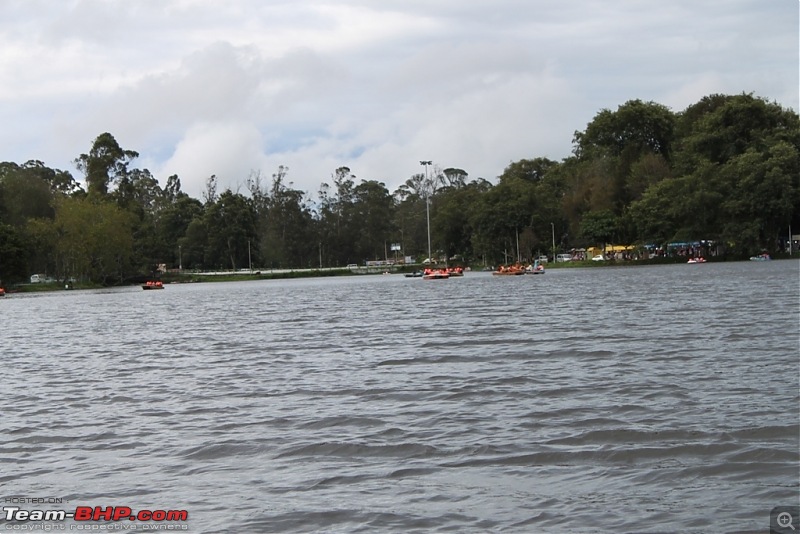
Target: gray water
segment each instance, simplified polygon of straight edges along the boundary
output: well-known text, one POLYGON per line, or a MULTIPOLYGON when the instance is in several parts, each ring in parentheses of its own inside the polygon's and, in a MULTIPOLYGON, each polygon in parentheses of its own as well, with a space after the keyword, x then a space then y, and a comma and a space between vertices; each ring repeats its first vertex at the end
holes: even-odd
POLYGON ((3 340, 0 433, 0 497, 58 498, 68 506, 127 506, 136 509, 187 509, 189 532, 768 532, 770 508, 798 504, 800 472, 800 271, 796 261, 550 270, 545 276, 499 277, 473 272, 460 279, 433 281, 387 276, 174 285, 149 293, 138 288, 11 295, 0 301, 3 340))

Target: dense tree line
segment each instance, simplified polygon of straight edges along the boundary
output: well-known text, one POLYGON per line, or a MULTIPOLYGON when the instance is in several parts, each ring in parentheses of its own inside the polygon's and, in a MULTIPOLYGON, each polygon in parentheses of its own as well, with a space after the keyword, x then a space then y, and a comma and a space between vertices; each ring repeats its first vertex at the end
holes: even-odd
POLYGON ((511 163, 494 183, 481 178, 471 179, 464 169, 438 167, 413 175, 393 193, 381 181, 357 179, 346 166, 335 169, 313 198, 292 186, 288 168, 281 166, 268 178, 256 170, 247 179, 247 192, 217 191, 217 176, 209 176, 201 201, 182 192, 179 176, 169 176, 163 188, 147 169, 134 168, 137 152, 121 148, 110 132, 97 136, 88 152, 75 158, 76 167, 84 176, 83 187, 69 172, 46 167, 43 162, 0 163, 0 280, 5 283, 24 280, 32 273, 47 273, 59 279, 76 278, 110 284, 153 271, 158 264, 189 269, 332 267, 395 256, 391 244, 401 244, 401 254, 421 259, 428 255, 428 219, 434 257, 493 263, 552 249, 552 239, 559 250, 610 242, 663 244, 673 241, 714 240, 732 256, 780 249, 789 224, 800 230, 800 124, 797 113, 750 94, 708 96, 677 114, 657 103, 632 100, 614 110, 601 110, 583 131, 575 131, 572 156, 558 162, 540 156, 511 163))

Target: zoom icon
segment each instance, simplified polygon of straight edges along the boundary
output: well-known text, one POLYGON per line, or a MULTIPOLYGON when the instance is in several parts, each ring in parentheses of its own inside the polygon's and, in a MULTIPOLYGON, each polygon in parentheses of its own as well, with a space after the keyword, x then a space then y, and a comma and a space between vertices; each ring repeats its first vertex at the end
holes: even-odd
POLYGON ((800 506, 779 506, 772 509, 770 513, 770 534, 782 534, 793 533, 800 534, 800 506))

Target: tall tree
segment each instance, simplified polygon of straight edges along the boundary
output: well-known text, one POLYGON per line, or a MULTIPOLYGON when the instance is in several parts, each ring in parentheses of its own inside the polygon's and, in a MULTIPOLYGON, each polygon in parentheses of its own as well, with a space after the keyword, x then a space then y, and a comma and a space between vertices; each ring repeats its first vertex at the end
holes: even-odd
POLYGON ((631 100, 622 105, 614 112, 607 109, 601 110, 588 125, 584 132, 576 131, 574 136, 575 154, 581 158, 601 156, 620 156, 627 151, 632 151, 639 155, 646 153, 662 154, 668 161, 671 155, 675 126, 675 116, 669 109, 660 104, 638 100, 631 100))
POLYGON ((393 208, 393 200, 385 184, 372 180, 361 182, 353 191, 355 199, 353 216, 355 227, 359 228, 358 247, 358 254, 364 259, 383 259, 386 253, 388 241, 392 232, 393 208))
POLYGON ((134 223, 134 215, 109 202, 64 197, 56 200, 56 213, 54 225, 58 238, 56 247, 60 265, 67 275, 76 275, 102 283, 119 282, 124 279, 129 268, 133 247, 132 231, 134 223))
POLYGON ((442 171, 442 173, 446 181, 445 185, 448 187, 462 188, 466 185, 468 177, 468 173, 462 169, 458 168, 447 168, 442 171))
POLYGON ((605 249, 605 245, 611 242, 618 229, 618 219, 611 211, 607 210, 595 211, 590 212, 583 218, 581 228, 582 235, 594 244, 601 244, 605 249))
POLYGON ((20 229, 7 224, 0 223, 0 287, 4 288, 6 284, 19 281, 24 281, 27 274, 27 265, 25 261, 28 251, 25 244, 25 237, 20 229))
POLYGON ((36 160, 30 160, 20 166, 31 174, 30 175, 35 176, 45 181, 49 185, 51 190, 54 194, 69 195, 77 194, 83 191, 72 175, 67 171, 48 168, 42 161, 36 160))
POLYGON ((249 258, 248 253, 249 248, 255 240, 256 216, 251 204, 243 195, 231 192, 229 188, 221 194, 216 202, 208 206, 205 215, 209 249, 206 261, 211 261, 211 266, 234 269, 248 265, 249 258))
MULTIPOLYGON (((184 244, 181 239, 187 235, 190 224, 194 221, 202 219, 203 211, 203 206, 200 201, 185 194, 180 194, 175 201, 167 205, 160 213, 156 230, 160 243, 164 246, 162 258, 164 262, 179 266, 187 266, 191 264, 185 260, 191 257, 187 250, 187 255, 183 254, 184 244)), ((198 265, 202 263, 204 245, 202 245, 196 259, 199 259, 198 265)))
POLYGON ((26 167, 21 167, 14 163, 5 162, 0 164, 0 220, 4 221, 18 227, 24 226, 29 218, 52 218, 54 215, 52 206, 53 194, 47 181, 40 177, 41 173, 26 167))
POLYGON ((621 214, 625 206, 632 201, 631 194, 641 193, 628 185, 632 167, 644 158, 657 155, 669 162, 672 156, 675 139, 675 115, 666 107, 657 103, 632 100, 620 106, 616 111, 602 110, 596 115, 583 132, 576 131, 573 138, 574 152, 580 161, 593 163, 590 168, 594 171, 592 180, 596 185, 593 190, 601 193, 610 200, 610 206, 600 206, 598 201, 592 200, 592 209, 612 209, 617 215, 621 214))
POLYGON ((91 149, 88 154, 81 154, 75 161, 76 166, 85 175, 89 196, 104 196, 108 194, 110 184, 115 180, 125 176, 128 171, 128 164, 139 155, 138 152, 122 149, 112 134, 106 132, 98 136, 94 141, 91 149))

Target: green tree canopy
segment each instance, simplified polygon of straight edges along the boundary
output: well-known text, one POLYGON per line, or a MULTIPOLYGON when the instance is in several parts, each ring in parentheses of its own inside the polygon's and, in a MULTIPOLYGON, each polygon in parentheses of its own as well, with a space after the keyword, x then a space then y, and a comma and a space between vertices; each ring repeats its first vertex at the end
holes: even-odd
POLYGON ((136 151, 122 149, 111 134, 106 132, 98 136, 94 141, 91 149, 88 154, 82 154, 74 161, 78 169, 85 174, 89 195, 105 196, 108 192, 110 183, 125 176, 128 170, 128 164, 139 155, 136 151))

